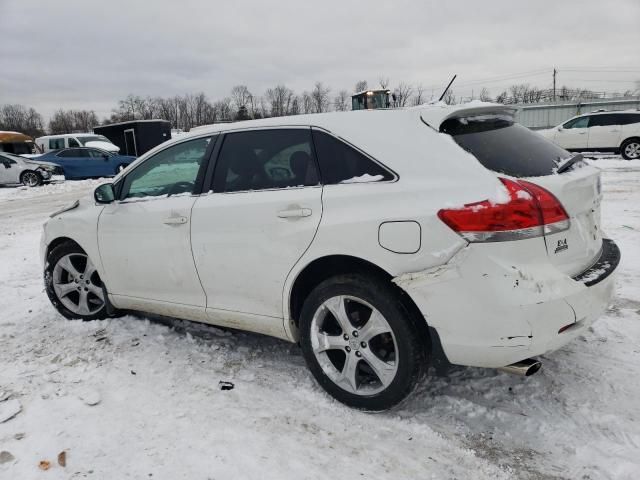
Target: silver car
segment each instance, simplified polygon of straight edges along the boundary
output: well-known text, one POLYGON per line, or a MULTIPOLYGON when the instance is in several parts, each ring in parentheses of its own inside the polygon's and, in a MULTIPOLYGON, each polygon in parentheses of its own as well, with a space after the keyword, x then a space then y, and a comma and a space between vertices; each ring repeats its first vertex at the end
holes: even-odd
POLYGON ((0 152, 0 185, 5 185, 22 184, 29 187, 34 187, 53 180, 60 180, 64 178, 62 175, 62 169, 57 165, 49 162, 27 159, 10 153, 0 152))

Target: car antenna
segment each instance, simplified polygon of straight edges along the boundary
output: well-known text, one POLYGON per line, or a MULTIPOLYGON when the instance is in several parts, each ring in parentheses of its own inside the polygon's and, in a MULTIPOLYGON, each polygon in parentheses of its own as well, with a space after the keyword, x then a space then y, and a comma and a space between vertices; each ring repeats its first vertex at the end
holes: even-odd
POLYGON ((449 83, 443 92, 438 101, 442 101, 445 95, 456 78, 458 74, 454 74, 454 75, 449 83))

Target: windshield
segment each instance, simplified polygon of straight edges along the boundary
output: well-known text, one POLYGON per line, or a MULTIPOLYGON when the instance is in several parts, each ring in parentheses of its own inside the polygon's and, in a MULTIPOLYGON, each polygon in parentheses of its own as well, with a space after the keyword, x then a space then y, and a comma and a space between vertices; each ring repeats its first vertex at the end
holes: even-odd
POLYGON ((571 156, 569 152, 559 147, 538 134, 514 122, 510 115, 479 115, 461 118, 447 119, 440 127, 441 132, 451 135, 456 142, 464 149, 475 156, 483 166, 493 171, 516 177, 530 177, 550 175, 556 172, 558 165, 571 156))
POLYGON ((85 136, 77 137, 77 138, 84 146, 88 142, 100 141, 103 142, 112 143, 109 139, 104 136, 100 135, 94 135, 90 136, 85 136))

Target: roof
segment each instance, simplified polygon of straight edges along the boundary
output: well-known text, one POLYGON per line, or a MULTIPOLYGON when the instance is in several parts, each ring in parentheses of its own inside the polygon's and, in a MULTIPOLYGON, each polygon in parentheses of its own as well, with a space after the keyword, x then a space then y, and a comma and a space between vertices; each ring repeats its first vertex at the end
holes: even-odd
POLYGON ((17 132, 11 131, 0 131, 0 142, 4 143, 23 142, 33 142, 33 139, 29 136, 25 134, 17 132))
POLYGON ((94 129, 94 130, 99 128, 106 127, 125 125, 135 124, 140 123, 156 123, 154 122, 170 123, 170 121, 162 119, 149 119, 145 120, 135 120, 120 122, 97 126, 94 129))
POLYGON ((66 134, 61 134, 47 135, 39 137, 36 140, 44 139, 57 138, 78 137, 89 136, 97 136, 97 134, 93 133, 70 133, 66 134))
POLYGON ((386 93, 391 93, 390 89, 386 88, 381 88, 379 89, 366 89, 352 94, 352 97, 360 95, 365 94, 368 92, 372 92, 372 94, 379 93, 379 92, 386 93))

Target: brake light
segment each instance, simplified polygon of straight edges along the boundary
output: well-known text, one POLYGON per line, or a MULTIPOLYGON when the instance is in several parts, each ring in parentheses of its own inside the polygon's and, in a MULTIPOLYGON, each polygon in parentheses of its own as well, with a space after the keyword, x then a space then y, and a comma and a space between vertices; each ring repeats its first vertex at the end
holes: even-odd
POLYGON ((438 216, 442 221, 468 241, 473 242, 488 242, 507 241, 537 237, 569 229, 569 218, 563 206, 553 194, 540 186, 526 181, 517 181, 503 178, 499 178, 509 194, 509 201, 505 203, 493 203, 488 200, 464 205, 461 209, 443 209, 438 212, 438 216))

